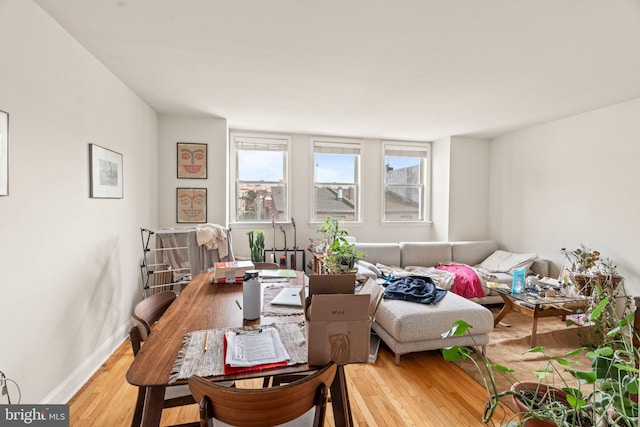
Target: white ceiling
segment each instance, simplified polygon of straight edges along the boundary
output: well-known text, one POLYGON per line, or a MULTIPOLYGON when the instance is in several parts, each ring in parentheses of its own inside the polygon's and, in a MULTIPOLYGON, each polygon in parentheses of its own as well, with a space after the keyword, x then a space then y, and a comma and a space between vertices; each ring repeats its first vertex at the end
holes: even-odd
POLYGON ((490 137, 528 126, 640 97, 640 0, 177 0, 34 0, 107 67, 159 113, 217 116, 227 118, 230 128, 362 137, 432 140, 451 135, 490 137))

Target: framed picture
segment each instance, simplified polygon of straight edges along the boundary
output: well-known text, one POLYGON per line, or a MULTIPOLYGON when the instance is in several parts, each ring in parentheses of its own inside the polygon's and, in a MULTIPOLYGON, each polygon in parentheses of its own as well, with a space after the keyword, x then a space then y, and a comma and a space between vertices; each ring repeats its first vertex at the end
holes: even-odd
POLYGON ((177 188, 176 200, 177 208, 177 223, 207 223, 207 214, 206 210, 207 204, 207 188, 177 188))
POLYGON ((206 179, 207 177, 207 144, 195 143, 185 143, 179 142, 177 145, 177 178, 206 179))
POLYGON ((9 161, 8 157, 9 147, 8 139, 9 113, 0 110, 0 196, 9 196, 9 188, 8 184, 9 178, 9 161))
POLYGON ((95 198, 123 198, 123 155, 95 144, 89 144, 90 152, 90 197, 95 198))

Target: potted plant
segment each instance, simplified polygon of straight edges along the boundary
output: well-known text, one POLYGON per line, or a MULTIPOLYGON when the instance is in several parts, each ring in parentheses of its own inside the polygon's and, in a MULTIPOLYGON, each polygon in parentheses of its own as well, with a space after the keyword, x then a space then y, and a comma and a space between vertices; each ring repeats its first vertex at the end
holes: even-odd
MULTIPOLYGON (((578 248, 571 250, 562 247, 561 251, 571 263, 567 280, 576 286, 579 293, 590 298, 585 310, 586 318, 592 310, 599 306, 602 301, 608 297, 611 303, 607 309, 613 311, 619 311, 616 305, 616 295, 621 294, 625 301, 625 305, 621 309, 625 312, 630 309, 630 301, 622 284, 625 279, 617 272, 617 267, 611 259, 601 256, 600 252, 581 244, 578 248)), ((616 327, 615 316, 610 315, 595 317, 589 331, 591 336, 602 341, 610 330, 616 327)))
POLYGON ((318 230, 315 230, 319 233, 322 233, 328 245, 332 245, 335 241, 336 237, 341 236, 348 235, 348 230, 341 228, 344 223, 344 219, 342 218, 328 216, 318 230))
POLYGON ((356 249, 355 244, 351 244, 343 237, 336 237, 332 244, 329 247, 324 262, 325 269, 331 273, 343 273, 355 271, 355 263, 364 258, 363 252, 356 249))
POLYGON ((562 248, 561 251, 570 263, 569 273, 570 279, 578 288, 581 293, 590 297, 597 285, 605 291, 610 294, 614 293, 622 282, 623 278, 618 274, 617 267, 610 258, 602 258, 600 252, 581 244, 580 247, 572 250, 562 248))
POLYGON ((262 262, 264 255, 265 239, 265 235, 264 231, 260 230, 251 230, 247 232, 249 243, 251 255, 251 262, 262 262))
MULTIPOLYGON (((532 372, 536 375, 537 382, 525 383, 518 380, 513 369, 490 362, 486 354, 480 353, 475 359, 470 348, 462 346, 454 346, 443 349, 443 355, 446 361, 471 360, 480 375, 489 398, 485 407, 483 422, 489 422, 503 397, 511 398, 519 409, 518 415, 523 425, 592 426, 638 426, 638 405, 637 398, 639 373, 638 367, 639 349, 633 346, 633 339, 638 336, 633 324, 634 313, 630 313, 615 322, 616 326, 606 334, 606 339, 593 349, 579 348, 560 357, 544 357, 546 366, 532 372), (590 370, 571 369, 577 363, 575 358, 583 353, 592 361, 590 370), (506 375, 512 384, 509 390, 499 390, 495 379, 498 374, 506 375), (575 379, 571 384, 567 381, 571 376, 575 379), (548 424, 534 424, 544 420, 548 424)), ((600 316, 615 316, 615 311, 610 310, 612 301, 607 295, 590 314, 590 320, 596 320, 600 316)), ((443 334, 443 338, 466 334, 472 326, 461 320, 454 322, 451 329, 443 334)), ((544 347, 537 347, 526 351, 544 353, 544 347)))

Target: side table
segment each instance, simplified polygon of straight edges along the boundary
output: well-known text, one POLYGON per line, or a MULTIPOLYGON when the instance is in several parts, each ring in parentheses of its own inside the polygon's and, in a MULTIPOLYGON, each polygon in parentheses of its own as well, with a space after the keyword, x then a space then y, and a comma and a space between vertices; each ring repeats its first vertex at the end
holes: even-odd
POLYGON ((563 320, 567 315, 576 314, 579 309, 583 308, 588 300, 583 296, 570 297, 559 294, 555 296, 544 297, 540 295, 528 293, 513 293, 509 290, 497 288, 496 290, 500 295, 504 302, 504 306, 494 319, 494 328, 511 310, 516 311, 532 318, 532 329, 530 343, 531 347, 535 347, 536 343, 537 323, 539 318, 550 317, 561 317, 563 320))

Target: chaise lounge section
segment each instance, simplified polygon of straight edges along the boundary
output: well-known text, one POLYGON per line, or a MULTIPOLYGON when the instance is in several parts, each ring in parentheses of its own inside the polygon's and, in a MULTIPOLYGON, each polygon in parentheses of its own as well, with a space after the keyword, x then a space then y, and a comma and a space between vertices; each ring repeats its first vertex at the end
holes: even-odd
POLYGON ((383 299, 377 308, 372 328, 385 343, 394 354, 395 365, 400 365, 400 356, 407 353, 441 349, 445 347, 456 345, 475 346, 481 347, 483 352, 489 341, 488 333, 493 329, 493 313, 485 307, 448 291, 446 295, 438 304, 422 304, 399 300, 383 299), (442 339, 441 334, 449 330, 455 320, 462 320, 474 326, 471 330, 472 334, 442 339))
MULTIPOLYGON (((450 291, 438 304, 423 304, 383 298, 376 312, 372 328, 394 353, 396 366, 400 364, 400 356, 407 353, 440 349, 454 345, 479 346, 483 350, 489 340, 488 334, 493 328, 493 314, 484 305, 504 302, 502 298, 482 281, 485 296, 481 298, 466 299, 450 291), (455 320, 463 320, 472 325, 471 334, 443 339, 440 335, 449 330, 455 320)), ((358 270, 360 274, 380 280, 376 265, 394 266, 404 268, 411 266, 424 267, 435 267, 442 263, 452 262, 474 266, 478 265, 498 251, 497 241, 468 241, 466 242, 411 242, 389 243, 356 243, 356 248, 364 253, 365 261, 360 263, 358 270)), ((530 268, 535 275, 548 276, 549 261, 535 258, 530 268)), ((507 272, 493 272, 494 280, 498 282, 511 283, 512 275, 507 272)))

